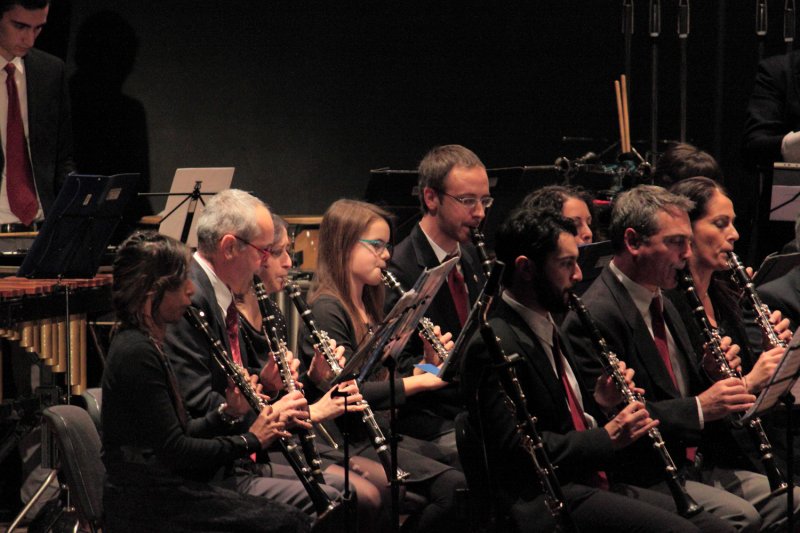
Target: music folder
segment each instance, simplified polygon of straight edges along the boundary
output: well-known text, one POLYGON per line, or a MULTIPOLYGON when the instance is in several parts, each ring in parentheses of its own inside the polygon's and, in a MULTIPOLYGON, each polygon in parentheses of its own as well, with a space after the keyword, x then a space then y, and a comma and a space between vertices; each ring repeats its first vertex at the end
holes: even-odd
POLYGON ((424 270, 413 287, 402 296, 371 336, 366 337, 339 375, 331 382, 331 386, 355 378, 361 385, 371 374, 375 365, 389 357, 396 358, 405 346, 411 334, 415 332, 419 322, 451 270, 456 264, 459 258, 455 257, 433 268, 424 270))
POLYGON ((92 278, 97 272, 103 254, 117 225, 121 221, 125 207, 135 195, 139 174, 123 174, 111 176, 73 174, 68 175, 45 219, 41 228, 17 274, 21 277, 38 278, 92 278))
POLYGON ((754 404, 743 416, 742 421, 746 422, 773 408, 787 391, 791 391, 797 400, 800 395, 800 388, 797 381, 800 370, 800 329, 798 329, 789 343, 770 381, 757 398, 754 404))

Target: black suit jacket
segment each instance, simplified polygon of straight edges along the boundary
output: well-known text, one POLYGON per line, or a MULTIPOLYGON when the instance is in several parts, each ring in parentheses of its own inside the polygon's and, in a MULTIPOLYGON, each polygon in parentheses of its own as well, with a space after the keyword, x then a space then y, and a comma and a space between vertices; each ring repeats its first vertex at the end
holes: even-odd
POLYGON ((800 324, 800 268, 795 268, 783 276, 762 285, 758 289, 758 293, 764 303, 772 310, 780 310, 784 317, 790 319, 790 329, 795 330, 800 324))
POLYGON ((754 87, 747 109, 744 137, 744 153, 746 162, 753 166, 758 165, 770 168, 774 161, 782 161, 781 148, 782 139, 787 133, 797 130, 800 125, 800 51, 785 55, 776 56, 765 59, 759 64, 754 87))
MULTIPOLYGON (((688 396, 683 398, 675 387, 659 354, 645 322, 626 289, 607 267, 581 298, 596 322, 599 330, 613 352, 631 368, 635 370, 635 383, 646 390, 647 408, 652 417, 660 420, 660 429, 676 463, 680 463, 685 454, 686 446, 700 446, 702 434, 695 395, 707 388, 711 384, 700 373, 696 357, 683 322, 672 304, 664 298, 664 317, 674 339, 686 372, 688 396)), ((570 339, 575 350, 574 355, 587 383, 593 384, 603 369, 588 333, 572 310, 567 316, 562 327, 563 334, 570 339)), ((627 471, 633 477, 623 479, 635 484, 652 484, 662 479, 663 468, 657 463, 645 438, 626 454, 627 471)))
MULTIPOLYGON (((393 253, 388 268, 396 277, 406 290, 410 289, 425 269, 438 266, 440 263, 418 223, 406 238, 398 244, 393 253)), ((461 330, 454 302, 447 286, 443 285, 427 310, 426 315, 435 324, 440 326, 443 332, 451 332, 455 338, 461 330)), ((470 306, 474 303, 485 281, 475 247, 470 244, 461 244, 461 254, 460 264, 468 290, 470 306)), ((386 311, 390 310, 397 301, 399 297, 387 288, 386 311)), ((401 371, 410 373, 412 365, 418 361, 401 361, 401 371)), ((421 354, 421 344, 417 344, 417 357, 421 354)))
MULTIPOLYGON (((43 212, 47 214, 66 175, 75 170, 72 158, 73 136, 65 65, 60 59, 36 49, 31 49, 23 59, 26 71, 29 141, 33 173, 43 212)), ((3 153, 0 151, 0 164, 3 160, 3 153)))
MULTIPOLYGON (((608 433, 601 427, 581 432, 574 430, 564 390, 551 365, 538 339, 519 314, 501 300, 493 311, 490 323, 507 356, 518 353, 520 358, 515 368, 530 414, 537 418, 537 427, 561 483, 586 481, 597 469, 607 469, 613 464, 615 456, 608 433)), ((480 434, 481 427, 488 453, 490 470, 499 489, 509 498, 524 497, 540 492, 530 455, 522 447, 523 438, 517 430, 514 416, 509 409, 505 395, 481 336, 477 334, 469 344, 462 365, 461 390, 468 409, 471 427, 480 434)), ((602 427, 606 418, 598 409, 570 357, 571 345, 563 338, 562 348, 578 379, 584 404, 585 411, 593 415, 602 427)))
MULTIPOLYGON (((166 342, 170 348, 170 359, 181 389, 187 409, 193 417, 204 416, 207 411, 215 409, 226 400, 224 393, 228 382, 227 377, 215 362, 211 354, 211 345, 204 334, 194 328, 186 319, 182 318, 178 323, 170 326, 167 332, 166 342)), ((196 261, 192 259, 189 269, 189 277, 196 288, 191 300, 193 306, 203 311, 212 331, 222 343, 226 351, 230 354, 230 345, 225 324, 225 318, 219 306, 210 281, 204 270, 196 261)), ((240 345, 243 362, 248 367, 248 356, 245 343, 240 334, 240 345)))
MULTIPOLYGON (((408 404, 401 413, 400 422, 401 432, 423 439, 430 439, 452 429, 455 416, 463 410, 455 385, 437 391, 421 393, 410 398, 408 404)), ((410 289, 424 270, 440 264, 426 236, 417 223, 410 233, 395 249, 388 267, 405 289, 410 289)), ((451 332, 455 341, 461 329, 456 310, 449 288, 445 283, 434 298, 425 315, 444 332, 451 332)), ((462 244, 460 263, 469 294, 470 306, 474 303, 484 284, 484 278, 475 247, 470 244, 462 244)), ((398 372, 402 375, 412 375, 413 365, 419 362, 423 352, 422 342, 418 335, 412 335, 406 347, 398 359, 398 372)), ((399 297, 387 288, 385 308, 387 312, 394 306, 399 297)))

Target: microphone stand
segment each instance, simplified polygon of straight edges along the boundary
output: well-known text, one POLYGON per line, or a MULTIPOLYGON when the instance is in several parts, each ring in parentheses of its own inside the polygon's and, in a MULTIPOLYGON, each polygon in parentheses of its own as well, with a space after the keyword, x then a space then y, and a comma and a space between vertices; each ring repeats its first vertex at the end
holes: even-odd
POLYGON ((793 43, 796 32, 795 7, 795 0, 786 0, 784 8, 784 39, 787 55, 793 51, 793 43))
POLYGON ((765 47, 765 40, 768 28, 768 15, 767 0, 756 0, 755 31, 757 40, 758 58, 759 62, 764 57, 765 47))
POLYGON ((658 40, 661 30, 661 11, 660 0, 650 0, 649 11, 649 25, 648 29, 651 40, 651 140, 650 161, 651 165, 655 166, 658 158, 658 105, 659 101, 658 94, 658 40))
POLYGON ((687 118, 687 84, 688 80, 687 71, 688 65, 687 48, 690 25, 689 0, 679 0, 678 5, 678 33, 680 49, 680 133, 679 138, 680 142, 686 142, 687 118))
POLYGON ((634 7, 633 0, 623 0, 622 11, 622 32, 624 36, 624 56, 625 72, 627 83, 627 96, 630 96, 631 76, 631 65, 632 43, 632 38, 634 31, 634 7))

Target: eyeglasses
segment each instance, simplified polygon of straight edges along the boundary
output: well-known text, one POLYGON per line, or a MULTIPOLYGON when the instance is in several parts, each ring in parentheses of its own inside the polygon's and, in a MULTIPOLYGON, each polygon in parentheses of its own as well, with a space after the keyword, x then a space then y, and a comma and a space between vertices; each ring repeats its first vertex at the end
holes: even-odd
POLYGON ((468 196, 458 197, 440 190, 438 192, 455 200, 460 203, 469 210, 475 209, 479 202, 485 210, 493 206, 494 198, 490 196, 484 196, 479 198, 472 196, 468 196))
POLYGON ((379 239, 378 240, 368 239, 360 239, 359 242, 363 244, 368 245, 377 255, 381 255, 385 249, 391 253, 392 249, 392 245, 391 244, 379 239))
MULTIPOLYGON (((244 243, 258 251, 261 256, 262 261, 268 259, 268 256, 271 255, 275 256, 276 249, 275 251, 270 247, 265 248, 261 248, 252 244, 247 240, 240 237, 236 235, 233 235, 236 239, 244 243)), ((277 250, 278 252, 277 258, 278 256, 279 258, 283 251, 281 248, 281 250, 277 250)))

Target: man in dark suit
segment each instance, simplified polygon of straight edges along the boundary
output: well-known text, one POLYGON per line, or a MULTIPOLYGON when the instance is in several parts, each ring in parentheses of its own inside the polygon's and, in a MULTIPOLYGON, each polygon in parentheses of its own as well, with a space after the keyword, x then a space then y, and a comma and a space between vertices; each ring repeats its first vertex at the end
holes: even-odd
MULTIPOLYGON (((677 463, 700 465, 695 448, 706 438, 726 438, 734 445, 722 422, 728 414, 746 411, 755 399, 738 379, 730 378, 711 383, 701 373, 682 319, 670 302, 662 297, 661 290, 676 287, 677 274, 691 254, 692 230, 687 213, 692 202, 654 186, 640 186, 619 196, 615 202, 609 232, 615 254, 613 260, 583 296, 584 303, 597 321, 598 328, 612 350, 635 371, 637 384, 646 390, 647 409, 661 422, 661 430, 677 463)), ((784 516, 785 498, 771 498, 768 480, 761 474, 715 465, 713 457, 706 457, 704 466, 691 468, 698 483, 687 481, 687 491, 708 511, 745 529, 776 526, 784 516)), ((589 336, 575 314, 570 312, 562 328, 575 347, 581 370, 587 380, 596 378, 602 370, 589 336)), ((627 462, 628 481, 667 491, 664 482, 658 484, 653 459, 642 450, 632 450, 627 462)), ((732 367, 738 366, 737 347, 726 350, 732 367)))
MULTIPOLYGON (((604 376, 597 379, 594 395, 589 393, 573 363, 569 342, 559 337, 551 312, 565 312, 568 292, 582 276, 577 264, 578 250, 574 223, 558 214, 522 209, 514 212, 499 229, 496 240, 497 257, 506 264, 503 295, 495 305, 489 322, 505 354, 519 356, 513 365, 531 415, 537 418, 536 424, 565 496, 567 509, 580 530, 693 530, 692 524, 676 515, 673 499, 658 493, 617 485, 609 492, 609 479, 604 471, 615 465, 617 452, 644 436, 655 424, 640 401, 620 408, 621 397, 613 382, 604 376)), ((496 365, 481 337, 476 335, 469 345, 463 364, 462 389, 468 408, 470 425, 484 440, 493 485, 490 489, 504 510, 508 511, 519 531, 542 531, 552 529, 552 518, 546 510, 531 455, 529 436, 520 433, 497 374, 507 370, 496 365)), ((728 525, 702 512, 692 520, 704 531, 731 529, 728 525)), ((631 373, 621 364, 620 369, 632 388, 631 373)))
POLYGON ((46 215, 65 176, 75 168, 72 159, 72 136, 65 66, 60 59, 33 48, 35 40, 46 23, 50 0, 2 0, 0 4, 0 70, 0 76, 7 89, 0 91, 0 129, 2 133, 3 174, 0 189, 0 224, 20 224, 25 227, 46 215))
MULTIPOLYGON (((268 364, 263 369, 255 368, 255 357, 249 354, 238 330, 238 312, 234 304, 234 297, 251 289, 253 276, 263 267, 272 244, 274 228, 270 211, 263 202, 243 191, 230 189, 219 193, 208 201, 198 221, 198 250, 190 263, 189 278, 195 287, 191 305, 204 312, 212 333, 221 343, 231 358, 260 376, 265 393, 274 396, 282 386, 274 364, 268 364)), ((224 393, 228 379, 213 360, 209 339, 184 319, 168 328, 166 341, 169 354, 187 409, 193 417, 202 417, 216 410, 224 417, 227 410, 224 393)), ((224 487, 296 506, 309 513, 313 513, 313 506, 303 486, 289 466, 272 464, 270 470, 271 477, 267 477, 252 464, 243 464, 231 469, 219 482, 224 487)), ((300 391, 286 395, 272 405, 275 410, 286 410, 295 425, 298 417, 292 413, 302 412, 300 420, 307 418, 307 404, 300 391)), ((322 486, 333 500, 339 495, 333 487, 322 486)), ((247 421, 242 421, 230 419, 232 427, 247 421)))
MULTIPOLYGON (((424 269, 434 267, 452 257, 459 256, 459 261, 427 310, 426 316, 445 333, 457 337, 470 308, 483 286, 484 278, 477 252, 471 241, 471 230, 479 226, 493 200, 489 195, 489 180, 484 165, 472 151, 460 145, 447 145, 432 148, 419 164, 419 196, 423 216, 408 236, 396 246, 389 264, 389 269, 406 290, 410 289, 424 269)), ((450 386, 439 391, 420 394, 411 399, 401 414, 399 427, 401 432, 418 438, 435 441, 449 451, 453 459, 457 456, 452 422, 461 409, 456 387, 450 386)), ((413 365, 421 361, 423 350, 422 340, 413 335, 398 362, 399 373, 409 376, 413 371, 413 365)), ((400 297, 389 290, 386 301, 386 311, 390 310, 400 297)))

